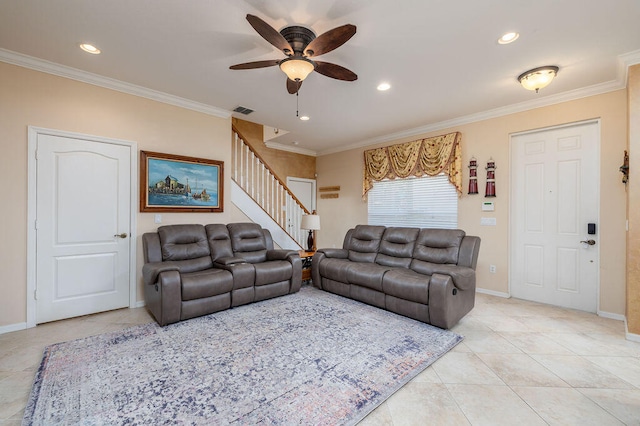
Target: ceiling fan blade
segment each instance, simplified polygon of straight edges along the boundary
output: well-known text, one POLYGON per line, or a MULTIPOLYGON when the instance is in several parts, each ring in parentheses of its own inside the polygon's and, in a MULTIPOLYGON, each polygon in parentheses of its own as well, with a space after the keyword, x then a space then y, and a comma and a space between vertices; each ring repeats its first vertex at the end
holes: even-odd
POLYGON ((264 21, 258 17, 247 13, 246 19, 251 25, 264 39, 287 55, 291 55, 293 53, 293 49, 287 40, 276 30, 264 21))
POLYGON ((277 65, 282 61, 278 60, 265 60, 261 61, 257 61, 239 64, 234 65, 229 68, 235 70, 240 70, 260 68, 268 67, 277 65))
POLYGON ((318 61, 314 61, 316 65, 315 71, 325 76, 336 79, 340 80, 349 81, 354 81, 358 78, 356 74, 348 69, 338 65, 331 63, 318 61))
POLYGON ((302 81, 294 81, 288 78, 286 84, 288 93, 292 94, 296 94, 299 90, 302 84, 302 81))
POLYGON ((314 56, 318 56, 329 52, 341 46, 353 36, 356 32, 356 26, 349 23, 326 32, 317 37, 312 41, 309 44, 305 49, 304 54, 309 57, 314 56))

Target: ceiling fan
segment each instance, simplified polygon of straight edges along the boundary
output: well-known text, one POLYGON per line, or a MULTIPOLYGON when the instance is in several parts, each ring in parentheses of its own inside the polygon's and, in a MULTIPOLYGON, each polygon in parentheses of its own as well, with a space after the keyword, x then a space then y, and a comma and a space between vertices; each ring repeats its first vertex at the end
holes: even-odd
POLYGON ((357 79, 357 75, 348 69, 332 63, 313 60, 311 58, 327 53, 341 46, 356 33, 356 26, 348 24, 330 30, 317 37, 313 31, 305 27, 299 26, 289 26, 284 28, 279 32, 257 16, 249 14, 245 17, 251 25, 264 39, 284 53, 287 57, 283 59, 256 61, 229 66, 233 70, 242 70, 268 67, 278 65, 287 76, 287 89, 290 94, 296 94, 300 88, 303 81, 313 70, 325 76, 344 81, 353 81, 357 79))

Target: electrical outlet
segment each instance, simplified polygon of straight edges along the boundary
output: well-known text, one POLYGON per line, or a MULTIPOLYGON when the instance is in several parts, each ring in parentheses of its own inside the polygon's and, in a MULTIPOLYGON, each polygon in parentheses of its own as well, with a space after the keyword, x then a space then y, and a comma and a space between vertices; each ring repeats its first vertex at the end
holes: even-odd
POLYGON ((496 273, 496 266, 494 265, 490 265, 489 268, 489 272, 492 273, 496 273))

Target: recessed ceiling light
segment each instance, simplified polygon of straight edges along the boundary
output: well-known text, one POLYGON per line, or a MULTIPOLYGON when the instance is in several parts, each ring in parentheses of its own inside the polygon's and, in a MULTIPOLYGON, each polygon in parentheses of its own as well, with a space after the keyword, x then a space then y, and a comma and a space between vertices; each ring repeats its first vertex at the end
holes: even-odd
POLYGON ((301 116, 300 117, 299 116, 300 120, 305 121, 307 121, 311 118, 308 116, 303 116, 305 115, 301 116))
POLYGON ((513 42, 519 38, 519 33, 515 32, 510 32, 505 34, 498 39, 498 43, 501 44, 508 44, 513 42))
POLYGON ((99 54, 102 52, 98 48, 90 44, 84 43, 80 44, 80 46, 82 50, 91 54, 99 54))
POLYGON ((380 91, 385 91, 390 89, 390 84, 386 82, 382 82, 384 83, 380 83, 377 87, 377 90, 380 91))

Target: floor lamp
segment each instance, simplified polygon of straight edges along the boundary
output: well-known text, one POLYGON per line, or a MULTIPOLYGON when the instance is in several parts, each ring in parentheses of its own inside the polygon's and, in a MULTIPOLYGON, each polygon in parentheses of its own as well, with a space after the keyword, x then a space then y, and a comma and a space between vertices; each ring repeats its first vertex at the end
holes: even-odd
POLYGON ((301 229, 305 229, 309 231, 307 242, 307 251, 315 251, 314 231, 320 230, 320 219, 318 215, 314 212, 311 214, 302 216, 301 225, 301 229))

